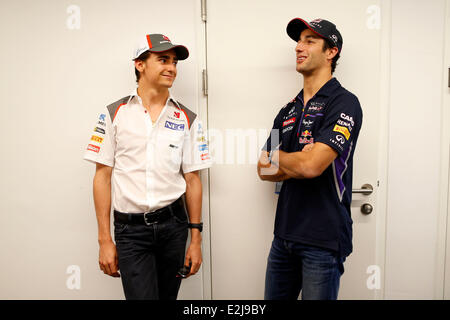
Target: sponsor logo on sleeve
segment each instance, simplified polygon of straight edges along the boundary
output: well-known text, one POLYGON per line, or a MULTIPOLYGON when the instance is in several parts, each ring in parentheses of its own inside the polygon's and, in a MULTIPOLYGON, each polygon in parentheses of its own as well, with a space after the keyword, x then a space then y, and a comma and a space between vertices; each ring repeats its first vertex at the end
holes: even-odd
POLYGON ((342 135, 338 134, 335 138, 330 138, 330 142, 331 142, 336 146, 342 151, 344 150, 343 145, 345 143, 345 139, 342 135))
POLYGON ((102 121, 99 121, 96 123, 102 126, 106 126, 106 123, 102 121))
POLYGON ((101 143, 103 142, 103 138, 93 135, 91 138, 91 140, 96 142, 101 143))
POLYGON ((180 112, 174 111, 174 117, 179 119, 180 117, 180 112))
POLYGON ((348 121, 350 122, 353 127, 354 125, 354 121, 352 117, 345 114, 346 113, 341 113, 340 117, 344 120, 348 121))
POLYGON ((100 147, 90 144, 89 144, 87 148, 87 150, 92 151, 96 153, 98 153, 100 151, 100 147))
POLYGON ((99 119, 101 121, 105 121, 106 114, 100 114, 99 119))
POLYGON ((348 128, 350 132, 351 130, 352 132, 352 126, 350 122, 344 121, 340 119, 339 120, 338 118, 337 123, 340 125, 348 128))
POLYGON ((296 119, 295 117, 293 118, 292 118, 283 122, 282 126, 284 127, 292 123, 295 123, 296 119))
POLYGON ((201 144, 203 145, 199 145, 199 151, 207 151, 208 149, 208 145, 206 144, 201 144))
POLYGON ((336 140, 342 144, 346 143, 345 142, 345 140, 343 136, 341 135, 336 135, 336 140))
POLYGON ((210 158, 209 153, 204 153, 206 154, 201 154, 201 160, 209 160, 210 158))
POLYGON ((343 134, 346 139, 348 140, 350 136, 350 134, 349 130, 345 127, 339 126, 340 125, 335 125, 334 129, 333 130, 334 132, 338 132, 343 134))
POLYGON ((105 130, 101 128, 96 127, 94 130, 96 132, 103 134, 105 134, 105 130))
POLYGON ((171 130, 182 131, 184 130, 185 126, 184 124, 176 124, 172 122, 168 121, 165 122, 165 127, 171 129, 171 130))

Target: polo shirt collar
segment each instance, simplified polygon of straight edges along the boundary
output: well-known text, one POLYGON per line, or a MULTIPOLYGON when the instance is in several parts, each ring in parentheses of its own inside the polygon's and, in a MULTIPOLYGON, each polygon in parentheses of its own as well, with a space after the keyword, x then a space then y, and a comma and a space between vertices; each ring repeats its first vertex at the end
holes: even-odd
MULTIPOLYGON (((142 104, 142 100, 140 96, 139 96, 137 92, 137 88, 135 88, 130 95, 130 96, 128 100, 127 105, 134 97, 139 100, 137 101, 141 104, 142 104)), ((174 106, 178 107, 178 103, 177 105, 176 101, 169 91, 169 94, 168 101, 171 101, 174 106)), ((166 103, 167 105, 167 102, 166 103)))
MULTIPOLYGON (((333 94, 334 91, 340 87, 341 87, 341 85, 338 80, 334 77, 333 78, 326 82, 319 90, 311 99, 316 98, 314 97, 321 96, 328 97, 333 94)), ((303 102, 303 89, 302 89, 298 96, 303 102)))

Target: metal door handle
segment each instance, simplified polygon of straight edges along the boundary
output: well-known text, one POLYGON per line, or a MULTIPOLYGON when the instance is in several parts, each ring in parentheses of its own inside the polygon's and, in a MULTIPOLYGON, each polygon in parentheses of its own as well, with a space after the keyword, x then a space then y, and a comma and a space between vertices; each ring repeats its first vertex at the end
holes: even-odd
POLYGON ((372 185, 368 184, 364 184, 361 188, 362 189, 352 189, 352 193, 356 193, 365 195, 369 195, 373 193, 373 189, 372 185))

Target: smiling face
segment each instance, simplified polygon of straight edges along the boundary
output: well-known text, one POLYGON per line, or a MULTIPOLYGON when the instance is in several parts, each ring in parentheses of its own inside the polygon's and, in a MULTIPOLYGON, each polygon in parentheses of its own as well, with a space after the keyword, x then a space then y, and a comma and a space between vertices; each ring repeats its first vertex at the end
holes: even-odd
POLYGON ((337 52, 337 48, 333 48, 324 50, 324 39, 319 36, 309 29, 306 29, 301 32, 300 38, 295 49, 296 53, 296 70, 303 75, 309 75, 320 69, 329 68, 331 74, 331 60, 337 52))
POLYGON ((177 67, 178 60, 174 49, 168 51, 159 53, 155 52, 152 52, 147 60, 143 61, 135 60, 135 67, 141 74, 139 81, 139 83, 144 82, 149 86, 157 88, 171 88, 176 77, 177 73, 177 67))

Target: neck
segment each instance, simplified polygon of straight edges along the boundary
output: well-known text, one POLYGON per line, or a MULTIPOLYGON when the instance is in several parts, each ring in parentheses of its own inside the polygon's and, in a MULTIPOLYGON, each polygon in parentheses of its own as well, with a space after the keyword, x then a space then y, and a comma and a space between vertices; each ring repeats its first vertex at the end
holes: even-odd
POLYGON ((164 106, 169 96, 168 88, 164 87, 158 88, 147 84, 143 82, 139 82, 137 90, 138 95, 140 96, 145 107, 160 106, 164 106))
POLYGON ((304 79, 303 88, 303 95, 305 106, 309 99, 313 97, 320 89, 323 85, 327 83, 332 77, 330 70, 326 69, 319 69, 310 74, 303 74, 304 79))

